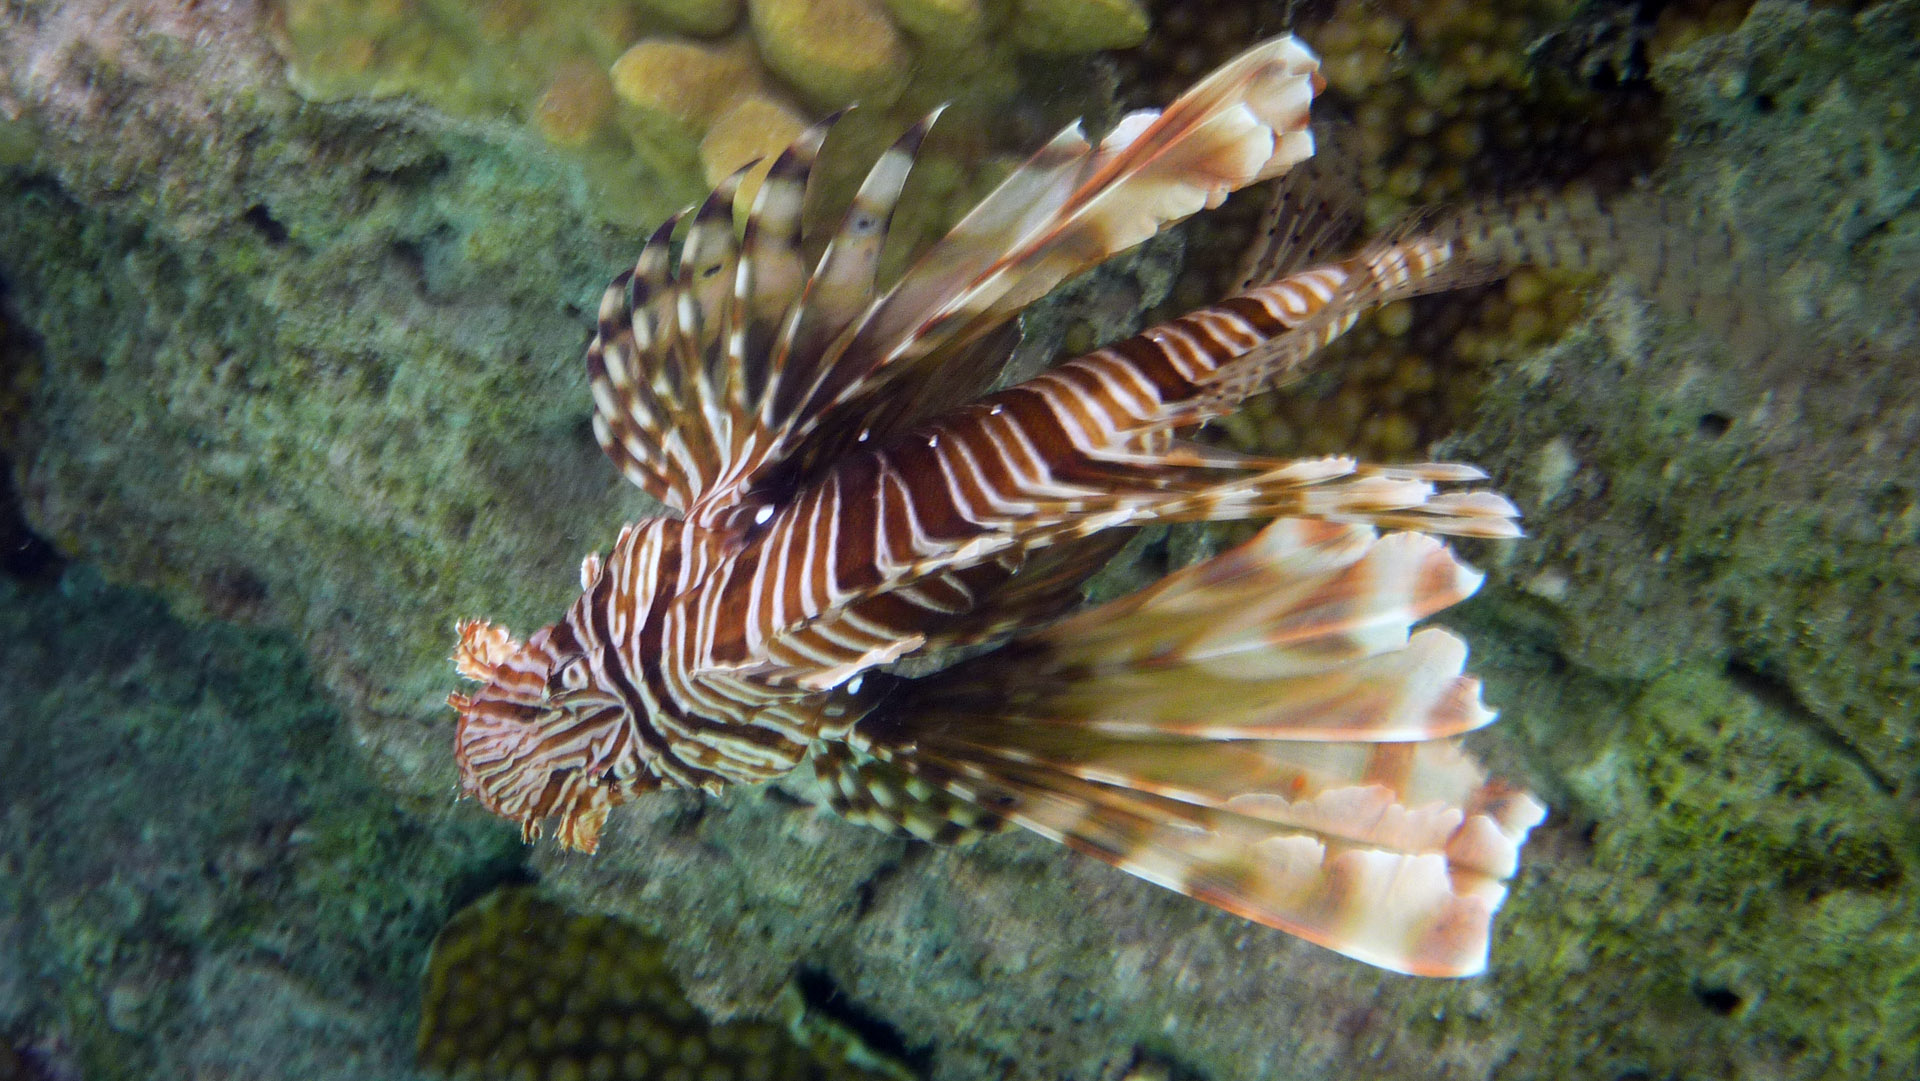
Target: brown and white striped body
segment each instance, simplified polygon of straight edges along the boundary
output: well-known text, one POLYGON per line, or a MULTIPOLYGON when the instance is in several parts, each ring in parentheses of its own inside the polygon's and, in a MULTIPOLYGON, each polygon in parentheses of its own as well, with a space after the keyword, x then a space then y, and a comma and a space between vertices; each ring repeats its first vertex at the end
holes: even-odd
POLYGON ((610 808, 653 789, 763 782, 811 762, 843 812, 917 835, 948 839, 1016 822, 1165 885, 1381 965, 1439 975, 1483 965, 1487 924, 1539 805, 1486 781, 1450 739, 1489 720, 1456 637, 1409 624, 1471 593, 1479 579, 1424 533, 1514 537, 1513 507, 1495 494, 1436 490, 1481 475, 1467 467, 1257 459, 1181 442, 1179 436, 1283 379, 1372 305, 1436 286, 1456 259, 1447 240, 1411 239, 1287 276, 991 395, 977 395, 999 358, 992 332, 1057 281, 1309 153, 1304 114, 1317 80, 1311 54, 1285 38, 1250 51, 1162 113, 1132 116, 1096 148, 1069 129, 884 293, 871 275, 918 129, 880 161, 812 275, 799 271, 798 207, 820 130, 776 161, 739 238, 732 235, 731 183, 695 216, 676 265, 670 222, 609 293, 589 361, 601 444, 628 475, 679 513, 626 526, 608 557, 585 560, 580 599, 523 646, 487 623, 463 622, 457 664, 484 687, 450 699, 461 715, 456 751, 467 791, 535 836, 554 817, 562 844, 591 851, 610 808), (1132 527, 1155 522, 1276 518, 1257 540, 1135 596, 1071 616, 1082 584, 1132 527), (996 642, 1001 649, 919 680, 888 674, 894 661, 996 642), (1225 690, 1244 706, 1209 719, 1191 716, 1225 690))

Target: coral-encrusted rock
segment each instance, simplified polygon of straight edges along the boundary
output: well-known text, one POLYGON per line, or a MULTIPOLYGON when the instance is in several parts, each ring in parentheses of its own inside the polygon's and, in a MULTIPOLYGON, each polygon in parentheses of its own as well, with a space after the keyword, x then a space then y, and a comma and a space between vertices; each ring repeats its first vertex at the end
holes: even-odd
POLYGON ((1920 361, 1920 136, 1904 116, 1920 98, 1920 69, 1907 53, 1916 25, 1912 4, 1886 7, 1853 19, 1833 13, 1802 19, 1790 5, 1760 6, 1741 33, 1676 55, 1655 71, 1673 96, 1679 143, 1664 175, 1664 196, 1727 228, 1771 280, 1743 283, 1739 303, 1771 309, 1776 339, 1754 344, 1722 343, 1661 303, 1630 291, 1610 296, 1593 328, 1555 352, 1497 376, 1475 430, 1453 452, 1504 466, 1503 481, 1528 510, 1533 541, 1502 554, 1503 577, 1530 595, 1526 605, 1559 621, 1561 647, 1578 663, 1610 678, 1649 680, 1678 665, 1721 664, 1773 689, 1894 791, 1920 799, 1920 737, 1911 703, 1920 699, 1913 644, 1920 629, 1920 484, 1914 479, 1920 405, 1913 392, 1920 361))
POLYGON ((0 789, 0 1074, 9 1081, 215 1077, 331 1081, 410 1077, 418 976, 437 928, 464 901, 469 885, 511 872, 517 853, 511 840, 466 821, 429 820, 404 812, 367 775, 337 711, 310 676, 298 645, 282 634, 182 623, 154 597, 107 586, 89 568, 73 568, 56 584, 27 587, 0 577, 0 789), (4 1046, 16 1040, 24 1052, 11 1062, 4 1046))

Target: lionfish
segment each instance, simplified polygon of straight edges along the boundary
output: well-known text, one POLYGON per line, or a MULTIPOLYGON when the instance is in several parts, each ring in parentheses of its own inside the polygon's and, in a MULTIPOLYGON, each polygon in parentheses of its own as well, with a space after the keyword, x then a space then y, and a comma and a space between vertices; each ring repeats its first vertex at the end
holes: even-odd
POLYGON ((592 852, 612 808, 658 788, 725 789, 812 768, 829 803, 849 818, 920 839, 956 842, 1016 824, 1161 885, 1372 964, 1418 975, 1467 975, 1485 967, 1492 918, 1542 805, 1485 775, 1456 738, 1493 720, 1453 633, 1410 625, 1472 594, 1482 579, 1434 536, 1517 537, 1514 506, 1495 493, 1455 487, 1485 474, 1457 464, 1367 465, 1345 457, 1293 460, 1242 455, 1185 437, 1286 377, 1372 305, 1454 284, 1464 245, 1432 236, 1396 239, 1256 285, 1223 301, 989 394, 1022 309, 1067 278, 1312 155, 1307 109, 1323 85, 1313 53, 1283 36, 1236 57, 1163 110, 1128 114, 1097 146, 1069 125, 883 289, 877 272, 894 209, 931 117, 882 154, 810 270, 800 227, 810 172, 832 120, 810 128, 772 162, 749 199, 740 173, 657 230, 605 294, 587 359, 598 442, 620 471, 672 512, 624 526, 609 554, 584 557, 579 600, 523 643, 488 621, 460 622, 456 669, 481 688, 452 696, 463 790, 535 839, 550 818, 561 846, 592 852), (1250 519, 1271 521, 1249 541, 1118 600, 1083 608, 1082 586, 1139 526, 1250 519), (962 657, 913 679, 897 661, 962 657))

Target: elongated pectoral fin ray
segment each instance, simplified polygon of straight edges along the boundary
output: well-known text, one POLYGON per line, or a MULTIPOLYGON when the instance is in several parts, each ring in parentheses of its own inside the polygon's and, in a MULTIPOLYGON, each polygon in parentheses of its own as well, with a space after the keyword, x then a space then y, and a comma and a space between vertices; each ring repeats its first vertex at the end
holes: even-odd
MULTIPOLYGON (((942 384, 961 398, 981 389, 1002 358, 972 352, 968 347, 1065 279, 1220 201, 1237 188, 1279 175, 1313 153, 1306 112, 1319 83, 1317 58, 1289 36, 1259 44, 1214 73, 1163 110, 1131 113, 1095 147, 1070 126, 983 201, 917 262, 861 322, 848 351, 875 358, 872 379, 847 385, 827 412, 846 410, 884 420, 885 430, 905 428, 924 413, 896 417, 879 408, 879 397, 942 369, 942 384), (969 367, 971 379, 956 378, 952 367, 969 367)), ((907 392, 920 409, 932 410, 956 404, 907 392)))
POLYGON ((1382 537, 1366 526, 1307 520, 1277 522, 1249 542, 1140 591, 1015 639, 999 653, 962 663, 915 682, 854 733, 853 746, 932 788, 1173 889, 1383 967, 1429 975, 1465 975, 1484 967, 1488 928, 1527 833, 1545 812, 1529 796, 1488 780, 1452 737, 1491 721, 1474 680, 1461 674, 1466 648, 1448 631, 1411 625, 1472 593, 1481 579, 1432 538, 1408 533, 1382 537))
MULTIPOLYGON (((987 760, 922 747, 910 761, 918 779, 972 799, 995 814, 1137 876, 1380 967, 1426 976, 1470 976, 1486 966, 1492 915, 1500 907, 1520 844, 1545 813, 1532 798, 1486 782, 1448 798, 1409 804, 1398 789, 1370 778, 1379 758, 1404 759, 1403 744, 1365 747, 1347 777, 1333 772, 1309 796, 1245 791, 1224 807, 1170 798, 1121 782, 1093 781, 1042 765, 987 760)), ((1450 744, 1424 744, 1436 771, 1454 772, 1450 744)), ((1416 761, 1405 784, 1426 785, 1426 764, 1416 761)), ((1238 791, 1250 788, 1250 778, 1233 774, 1220 779, 1238 791)))
POLYGON ((911 127, 882 154, 859 188, 800 297, 780 350, 790 360, 774 408, 775 416, 797 418, 816 414, 821 400, 833 398, 841 386, 863 376, 867 356, 849 353, 837 340, 878 295, 877 273, 896 209, 922 143, 940 113, 936 111, 911 127))

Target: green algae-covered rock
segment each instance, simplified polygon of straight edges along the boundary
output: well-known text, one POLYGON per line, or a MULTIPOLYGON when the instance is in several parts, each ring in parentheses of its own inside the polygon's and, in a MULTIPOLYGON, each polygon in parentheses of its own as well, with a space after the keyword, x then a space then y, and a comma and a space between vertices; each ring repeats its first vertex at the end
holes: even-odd
POLYGON ((10 1078, 82 1076, 99 1081, 206 1076, 332 1079, 411 1076, 408 1040, 420 969, 437 928, 473 888, 510 872, 518 855, 511 841, 473 823, 404 815, 368 775, 336 710, 309 675, 301 647, 286 636, 180 623, 153 597, 104 585, 93 572, 77 568, 55 584, 29 589, 0 578, 0 670, 8 674, 0 718, 0 1039, 22 1038, 43 1062, 79 1072, 4 1074, 10 1078))
POLYGON ((1914 462, 1920 422, 1912 391, 1920 329, 1912 299, 1920 293, 1919 137, 1905 115, 1920 95, 1920 69, 1907 61, 1916 26, 1912 5, 1895 5, 1854 16, 1763 4, 1739 34, 1678 55, 1655 73, 1673 94, 1680 141, 1664 174, 1663 196, 1725 227, 1770 277, 1741 302, 1772 309, 1779 339, 1756 349, 1730 346, 1682 312, 1628 290, 1610 295, 1590 332, 1497 378, 1482 406, 1476 428, 1452 453, 1503 464, 1501 480, 1528 511, 1531 540, 1501 554, 1503 574, 1561 622, 1561 645, 1576 662, 1611 677, 1644 681, 1678 664, 1719 663, 1776 688, 1897 792, 1920 799, 1920 668, 1913 663, 1920 580, 1914 462))
POLYGON ((1580 1061, 1598 1076, 1839 1078, 1901 1075, 1915 1068, 1920 1015, 1912 997, 1920 979, 1915 820, 1866 768, 1774 691, 1714 667, 1678 669, 1633 692, 1597 681, 1557 678, 1539 658, 1507 654, 1489 693, 1532 731, 1550 721, 1544 757, 1563 764, 1555 806, 1560 823, 1541 840, 1536 866, 1504 915, 1510 929, 1494 990, 1504 1005, 1471 1023, 1517 1024, 1531 1036, 1515 1048, 1501 1076, 1552 1077, 1558 1064, 1580 1061))
MULTIPOLYGON (((431 114, 304 105, 286 89, 265 43, 223 24, 219 50, 186 50, 178 43, 210 29, 188 26, 125 46, 116 82, 83 57, 38 69, 53 82, 33 104, 48 136, 38 172, 9 174, 0 204, 7 279, 45 358, 24 432, 8 431, 33 519, 63 549, 170 592, 177 602, 218 615, 264 618, 299 633, 327 678, 376 713, 409 721, 367 736, 396 753, 418 740, 405 774, 436 760, 443 734, 424 724, 444 692, 445 641, 457 610, 531 585, 543 610, 563 600, 579 546, 533 540, 518 523, 594 522, 596 535, 618 523, 623 495, 582 426, 571 354, 579 323, 628 245, 582 211, 586 192, 575 169, 514 128, 473 129, 431 114), (109 99, 138 91, 155 99, 136 119, 107 108, 109 99)), ((1 47, 31 49, 33 39, 0 37, 1 47)))

